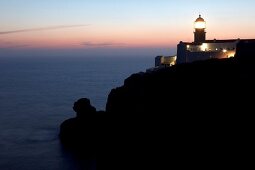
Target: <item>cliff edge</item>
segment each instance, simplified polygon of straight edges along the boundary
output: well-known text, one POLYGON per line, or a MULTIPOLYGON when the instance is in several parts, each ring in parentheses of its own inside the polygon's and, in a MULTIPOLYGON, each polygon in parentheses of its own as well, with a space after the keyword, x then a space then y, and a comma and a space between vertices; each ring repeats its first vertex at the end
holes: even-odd
POLYGON ((249 104, 243 102, 248 96, 243 97, 244 93, 249 94, 253 91, 252 85, 254 81, 255 61, 255 56, 253 53, 253 49, 255 49, 255 42, 240 42, 237 47, 236 57, 227 59, 214 59, 203 61, 199 61, 187 64, 182 64, 152 72, 146 73, 139 73, 131 75, 130 77, 126 79, 123 86, 112 90, 108 97, 106 109, 107 112, 116 113, 147 113, 151 112, 164 113, 169 113, 174 114, 188 112, 193 113, 194 110, 197 113, 214 112, 215 115, 221 110, 234 110, 242 104, 249 104))
POLYGON ((195 62, 188 64, 182 64, 153 72, 147 73, 138 73, 132 75, 126 79, 123 86, 113 89, 108 97, 106 109, 110 121, 108 130, 112 140, 108 146, 112 146, 111 152, 119 155, 118 160, 120 165, 132 165, 138 163, 142 166, 136 169, 141 169, 154 166, 159 169, 162 167, 197 167, 206 165, 208 167, 230 166, 243 168, 243 160, 250 160, 244 151, 250 150, 248 146, 252 124, 251 119, 254 112, 252 98, 254 98, 255 60, 255 55, 252 53, 255 48, 255 42, 240 42, 237 47, 236 57, 228 59, 215 59, 195 62))
MULTIPOLYGON (((78 137, 72 137, 73 133, 64 139, 71 142, 72 147, 76 148, 83 155, 87 155, 88 148, 95 152, 97 161, 97 169, 104 169, 120 170, 125 169, 168 169, 199 168, 203 169, 224 167, 225 168, 233 167, 243 169, 251 162, 251 144, 253 133, 252 129, 253 123, 254 106, 253 101, 254 96, 255 62, 255 55, 252 53, 255 48, 255 42, 240 42, 237 47, 237 52, 235 58, 217 60, 213 59, 205 61, 199 61, 187 64, 182 64, 153 72, 133 74, 126 79, 123 86, 113 89, 109 94, 106 108, 106 112, 102 112, 101 116, 95 118, 93 122, 87 124, 93 124, 93 129, 89 128, 90 135, 85 136, 88 128, 81 123, 81 128, 74 129, 74 134, 78 134, 78 137), (93 144, 84 146, 85 142, 93 140, 93 144), (76 146, 77 142, 82 144, 76 146)), ((76 127, 76 121, 71 126, 68 124, 66 128, 76 127)), ((62 135, 66 135, 65 131, 62 135)))

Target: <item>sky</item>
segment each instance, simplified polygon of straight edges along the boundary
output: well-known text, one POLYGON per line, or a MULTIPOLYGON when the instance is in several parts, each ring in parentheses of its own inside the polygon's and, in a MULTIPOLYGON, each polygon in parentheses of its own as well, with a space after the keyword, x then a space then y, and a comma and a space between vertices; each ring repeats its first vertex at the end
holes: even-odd
POLYGON ((56 0, 0 0, 0 56, 89 56, 140 56, 173 55, 176 53, 176 45, 181 41, 193 41, 193 23, 200 13, 207 23, 207 39, 255 38, 255 13, 254 8, 255 4, 254 0, 163 0, 56 0))

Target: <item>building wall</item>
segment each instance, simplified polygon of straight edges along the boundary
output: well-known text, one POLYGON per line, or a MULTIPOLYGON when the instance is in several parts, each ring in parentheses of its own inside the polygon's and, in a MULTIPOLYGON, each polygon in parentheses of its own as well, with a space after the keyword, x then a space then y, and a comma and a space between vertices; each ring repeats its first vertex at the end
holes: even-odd
POLYGON ((228 58, 228 54, 221 51, 217 52, 218 51, 208 51, 206 52, 202 51, 200 52, 187 52, 186 61, 187 63, 196 61, 201 60, 206 60, 216 58, 220 59, 224 58, 228 58))
POLYGON ((226 43, 205 43, 201 46, 205 45, 203 46, 207 46, 208 47, 204 50, 209 51, 221 51, 225 50, 229 51, 231 50, 235 50, 237 42, 236 40, 236 42, 226 43))
POLYGON ((161 65, 162 61, 162 58, 165 56, 157 56, 155 59, 155 67, 159 67, 161 65))
POLYGON ((178 64, 183 63, 187 63, 199 60, 205 60, 215 58, 220 58, 218 59, 225 58, 234 57, 234 56, 236 52, 236 46, 238 42, 239 41, 232 41, 234 42, 220 43, 217 42, 213 43, 204 43, 198 44, 186 43, 180 42, 177 47, 177 62, 178 64))
POLYGON ((189 44, 191 45, 187 44, 186 47, 186 49, 191 52, 208 51, 221 51, 225 50, 229 51, 231 50, 235 50, 237 42, 236 40, 236 42, 226 43, 202 43, 199 45, 195 45, 189 44))
POLYGON ((186 55, 187 52, 186 47, 187 49, 186 45, 187 46, 185 43, 181 42, 177 45, 177 64, 186 63, 187 62, 186 59, 187 57, 187 53, 186 55))
POLYGON ((163 59, 163 60, 162 64, 168 66, 172 66, 176 64, 176 61, 177 57, 175 56, 165 56, 163 59))
POLYGON ((155 59, 155 67, 166 66, 171 66, 176 64, 176 58, 178 57, 174 56, 157 56, 155 59))

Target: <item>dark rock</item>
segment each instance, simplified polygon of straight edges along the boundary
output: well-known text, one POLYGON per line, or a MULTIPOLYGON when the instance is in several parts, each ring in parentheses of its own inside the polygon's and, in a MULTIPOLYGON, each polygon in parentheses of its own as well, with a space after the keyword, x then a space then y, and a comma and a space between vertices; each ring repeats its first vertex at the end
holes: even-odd
POLYGON ((97 148, 97 164, 98 169, 153 169, 188 168, 227 167, 244 168, 245 164, 243 160, 250 160, 245 151, 251 147, 247 144, 251 135, 252 116, 254 112, 253 102, 254 94, 254 71, 255 69, 253 60, 255 56, 252 52, 255 46, 252 42, 248 46, 241 43, 238 45, 238 49, 236 58, 218 60, 214 59, 205 61, 199 61, 188 64, 182 64, 152 72, 135 74, 126 79, 123 86, 112 90, 108 97, 106 112, 101 112, 99 118, 96 119, 97 123, 97 131, 93 131, 94 128, 90 121, 88 122, 75 118, 68 121, 61 126, 62 141, 75 145, 76 141, 79 141, 77 147, 84 146, 86 142, 90 141, 88 145, 97 148), (97 139, 97 146, 90 143, 93 139, 97 139), (82 136, 91 140, 80 140, 82 136), (65 127, 70 127, 70 129, 65 129, 65 127), (95 133, 97 137, 94 138, 95 133))
POLYGON ((77 114, 78 115, 74 118, 69 119, 63 122, 60 127, 60 134, 59 134, 62 144, 63 142, 64 147, 85 157, 95 157, 96 153, 96 144, 97 122, 97 114, 96 110, 92 105, 91 107, 89 99, 83 98, 78 100, 78 101, 74 103, 73 109, 77 114))
POLYGON ((243 148, 245 144, 244 140, 248 141, 250 122, 254 108, 250 98, 253 98, 255 90, 254 81, 255 77, 254 56, 253 51, 255 48, 255 43, 241 42, 238 46, 238 50, 236 58, 218 60, 214 59, 205 61, 199 61, 188 64, 183 64, 149 73, 140 74, 135 74, 126 79, 123 86, 112 90, 108 97, 106 112, 112 116, 112 126, 116 127, 110 130, 113 143, 108 144, 113 148, 106 153, 113 153, 122 157, 115 158, 116 161, 107 165, 113 169, 121 169, 128 166, 132 169, 145 169, 149 168, 164 169, 172 168, 176 166, 180 167, 204 167, 204 165, 211 167, 216 167, 220 165, 227 166, 238 167, 242 166, 240 162, 243 158, 244 153, 243 148))

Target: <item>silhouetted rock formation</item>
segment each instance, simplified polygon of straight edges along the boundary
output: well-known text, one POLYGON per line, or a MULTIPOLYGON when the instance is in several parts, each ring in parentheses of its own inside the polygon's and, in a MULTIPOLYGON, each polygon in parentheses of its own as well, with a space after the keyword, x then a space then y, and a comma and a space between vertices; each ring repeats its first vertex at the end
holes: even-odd
POLYGON ((178 165, 180 167, 198 167, 206 164, 210 167, 222 164, 236 166, 242 158, 239 154, 243 155, 242 149, 245 144, 241 141, 247 139, 249 128, 249 113, 255 112, 250 100, 254 95, 255 66, 254 59, 254 54, 255 44, 252 42, 241 42, 238 46, 238 50, 236 58, 218 60, 214 59, 205 61, 200 61, 188 64, 176 65, 176 66, 149 73, 141 73, 135 74, 126 79, 123 86, 112 90, 108 98, 106 112, 111 116, 115 123, 114 128, 110 129, 115 142, 117 134, 118 136, 115 146, 116 155, 123 155, 122 159, 117 161, 124 165, 129 165, 136 168, 135 163, 141 164, 140 170, 155 166, 157 170, 163 167, 178 165))
POLYGON ((149 73, 142 73, 134 74, 126 79, 123 86, 112 90, 108 97, 106 112, 106 116, 101 119, 98 136, 100 143, 97 147, 99 156, 98 169, 168 169, 178 167, 178 169, 184 168, 227 167, 244 167, 243 159, 250 159, 244 155, 243 150, 249 149, 244 141, 248 141, 248 136, 252 125, 249 120, 255 110, 249 98, 254 97, 254 75, 255 67, 253 50, 255 46, 254 42, 244 45, 242 41, 238 46, 238 50, 236 58, 218 60, 214 59, 205 61, 200 61, 188 64, 183 64, 149 73))
POLYGON ((255 46, 255 42, 247 41, 241 41, 237 46, 237 53, 235 58, 217 60, 215 59, 204 61, 199 61, 188 64, 181 64, 168 68, 149 73, 142 73, 134 74, 126 79, 123 86, 112 90, 108 98, 106 110, 107 112, 116 113, 121 113, 125 112, 129 114, 132 113, 148 113, 152 111, 172 113, 182 113, 186 110, 194 110, 199 113, 205 111, 204 108, 216 110, 219 109, 234 109, 234 103, 240 103, 239 93, 246 89, 249 83, 253 84, 255 65, 255 56, 254 52, 255 46), (242 82, 246 77, 250 82, 242 82), (226 103, 232 103, 230 108, 226 103))
POLYGON ((75 118, 72 118, 65 121, 61 124, 60 129, 60 134, 59 134, 61 141, 67 149, 69 149, 77 153, 81 154, 81 156, 88 157, 92 158, 95 157, 96 149, 96 138, 97 130, 96 132, 97 126, 96 128, 97 122, 97 113, 95 108, 90 104, 90 100, 86 98, 81 98, 83 99, 80 99, 74 103, 73 109, 77 114, 75 118))

